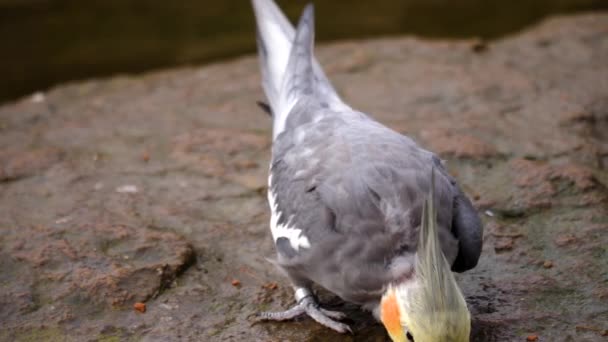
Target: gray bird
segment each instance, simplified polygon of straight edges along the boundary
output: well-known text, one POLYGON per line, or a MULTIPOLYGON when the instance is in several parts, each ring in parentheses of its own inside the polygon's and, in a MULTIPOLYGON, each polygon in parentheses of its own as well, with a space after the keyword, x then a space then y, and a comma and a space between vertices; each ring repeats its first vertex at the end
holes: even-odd
POLYGON ((373 313, 384 324, 393 341, 468 341, 470 329, 470 314, 452 271, 463 272, 476 266, 481 252, 482 226, 476 211, 436 155, 418 146, 413 140, 390 129, 344 103, 330 83, 313 55, 314 33, 314 14, 312 4, 306 7, 295 30, 272 0, 252 0, 257 23, 259 55, 263 87, 268 101, 273 122, 272 160, 270 165, 268 199, 271 211, 270 227, 277 254, 276 265, 289 277, 295 292, 296 305, 287 311, 260 313, 261 319, 282 321, 306 314, 321 324, 339 332, 351 331, 347 325, 339 322, 345 314, 320 307, 312 291, 312 285, 319 286, 373 313), (426 201, 430 192, 433 199, 426 201))

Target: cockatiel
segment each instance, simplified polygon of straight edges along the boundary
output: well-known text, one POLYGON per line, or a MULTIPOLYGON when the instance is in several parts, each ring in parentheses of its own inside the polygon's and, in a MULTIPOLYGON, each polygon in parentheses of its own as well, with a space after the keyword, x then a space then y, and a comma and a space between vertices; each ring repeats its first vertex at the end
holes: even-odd
POLYGON ((313 55, 314 33, 314 13, 312 4, 306 7, 295 30, 272 0, 252 0, 257 22, 258 46, 263 88, 268 101, 273 123, 272 157, 269 175, 268 199, 271 211, 270 227, 277 254, 276 264, 287 274, 294 288, 296 305, 287 311, 259 314, 262 320, 287 320, 306 314, 321 324, 339 332, 349 332, 350 328, 339 321, 345 314, 322 309, 312 291, 313 283, 372 312, 384 325, 393 341, 469 341, 470 315, 463 296, 452 273, 465 271, 476 266, 481 252, 482 226, 476 211, 436 155, 418 146, 413 140, 390 129, 344 103, 330 83, 313 55))

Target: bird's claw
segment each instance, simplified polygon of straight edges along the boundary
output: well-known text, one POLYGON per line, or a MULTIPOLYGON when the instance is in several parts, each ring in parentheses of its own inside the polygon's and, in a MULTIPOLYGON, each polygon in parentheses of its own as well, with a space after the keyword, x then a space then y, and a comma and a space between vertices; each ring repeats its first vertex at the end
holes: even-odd
POLYGON ((335 321, 343 319, 347 316, 343 313, 338 311, 333 311, 320 308, 318 304, 313 296, 308 296, 303 298, 293 307, 285 311, 279 312, 262 312, 257 315, 260 321, 281 321, 290 320, 302 315, 306 314, 320 324, 324 326, 340 333, 352 333, 351 329, 348 325, 335 321))
POLYGON ((332 319, 342 319, 346 316, 343 313, 334 311, 327 310, 320 308, 314 299, 314 297, 305 297, 301 302, 304 306, 306 314, 315 320, 315 321, 324 326, 340 333, 352 333, 352 331, 348 325, 338 322, 332 319))
POLYGON ((258 315, 258 319, 262 321, 281 321, 290 320, 295 318, 305 313, 306 312, 303 306, 298 303, 293 307, 285 311, 275 312, 260 312, 258 315))
POLYGON ((342 320, 346 318, 347 317, 345 313, 338 311, 334 311, 321 308, 319 308, 322 313, 326 316, 330 318, 338 320, 342 320))

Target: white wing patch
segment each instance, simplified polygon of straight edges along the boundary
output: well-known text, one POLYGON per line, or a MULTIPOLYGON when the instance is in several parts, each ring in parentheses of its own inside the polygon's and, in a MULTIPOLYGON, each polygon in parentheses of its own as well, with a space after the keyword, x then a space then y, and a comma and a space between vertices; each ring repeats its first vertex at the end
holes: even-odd
POLYGON ((269 175, 268 201, 270 206, 271 212, 270 227, 274 242, 276 243, 279 238, 283 237, 288 239, 292 248, 297 251, 301 248, 310 248, 310 243, 307 237, 303 235, 301 229, 291 226, 291 218, 284 224, 280 224, 279 221, 282 216, 282 212, 278 211, 278 206, 275 195, 272 190, 272 175, 269 175))

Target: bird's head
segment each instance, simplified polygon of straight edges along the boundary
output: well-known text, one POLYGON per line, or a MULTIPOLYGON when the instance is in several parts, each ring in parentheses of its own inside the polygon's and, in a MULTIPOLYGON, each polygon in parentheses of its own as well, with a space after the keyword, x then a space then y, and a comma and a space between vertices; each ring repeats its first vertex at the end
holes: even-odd
POLYGON ((430 197, 424 202, 414 276, 400 283, 390 285, 382 297, 380 311, 381 319, 393 341, 398 342, 414 341, 419 342, 468 342, 470 333, 470 314, 463 296, 451 271, 450 266, 443 254, 440 247, 436 225, 436 216, 432 191, 430 197))

